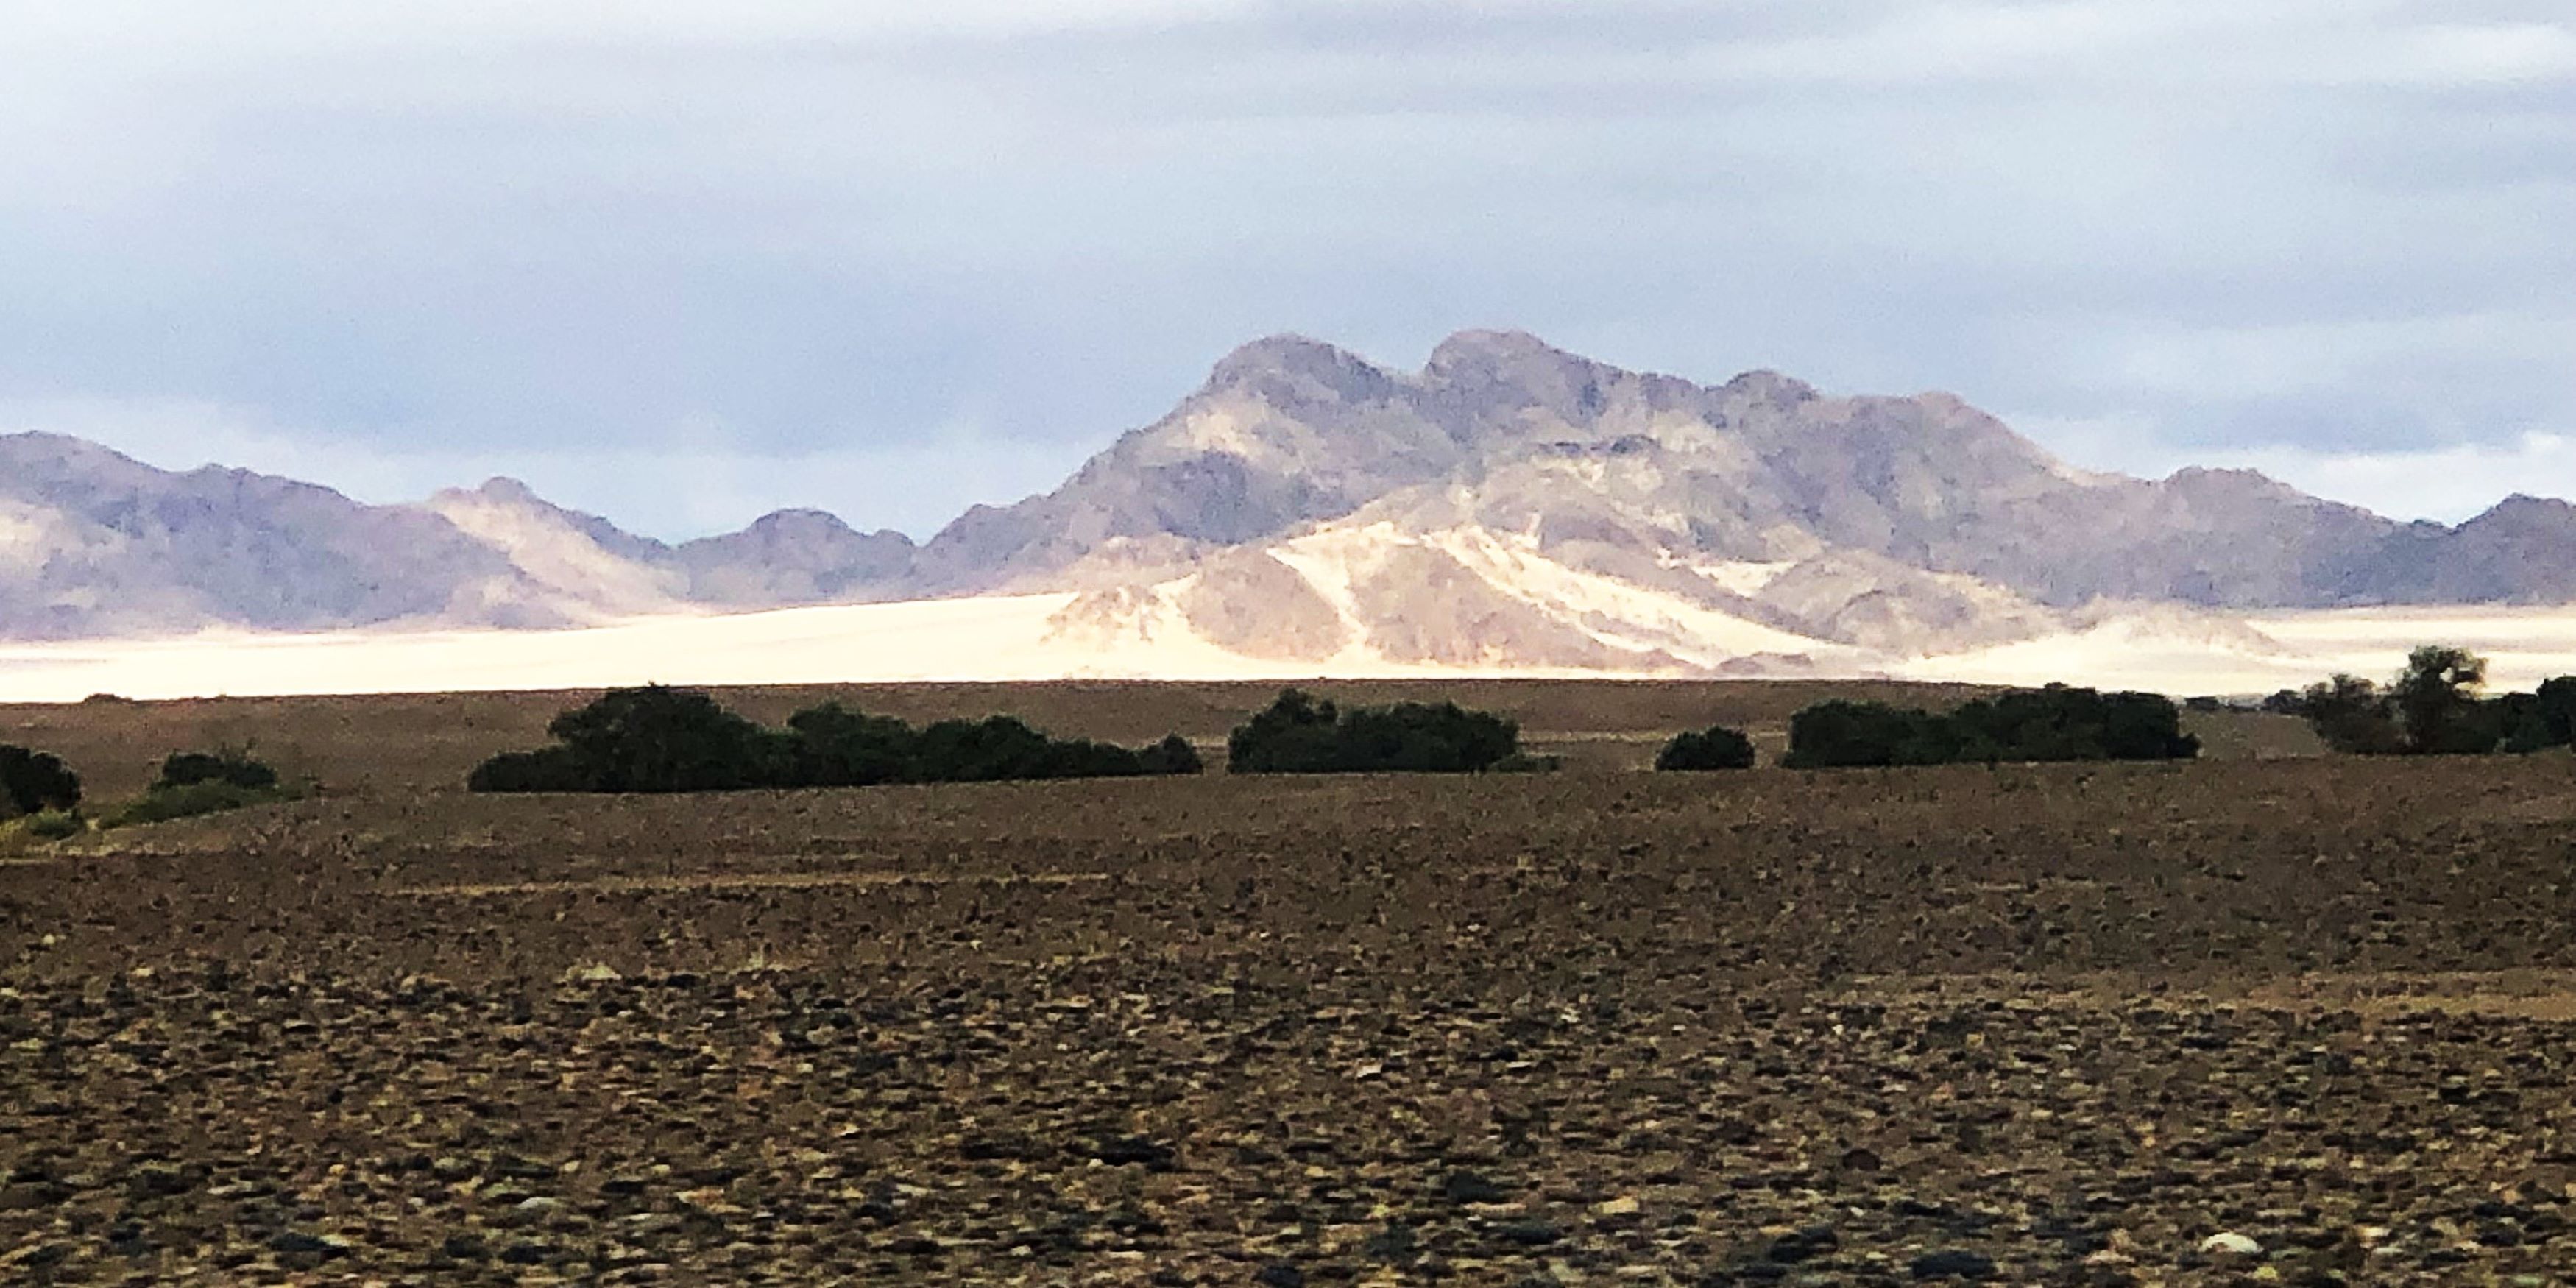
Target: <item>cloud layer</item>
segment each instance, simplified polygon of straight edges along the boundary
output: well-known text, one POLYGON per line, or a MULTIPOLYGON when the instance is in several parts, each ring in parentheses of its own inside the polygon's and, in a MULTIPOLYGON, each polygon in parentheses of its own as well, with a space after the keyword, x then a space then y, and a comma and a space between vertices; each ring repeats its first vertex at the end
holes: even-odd
POLYGON ((1237 340, 1303 330, 1407 366, 1452 329, 1517 325, 1606 360, 1714 379, 1768 365, 1850 392, 1954 388, 2090 465, 2274 460, 2296 481, 2404 514, 2456 515, 2479 502, 2393 483, 2361 496, 2370 461, 2506 462, 2497 485, 2576 494, 2562 438, 2575 434, 2576 27, 2557 0, 2189 0, 1476 3, 706 4, 75 6, 0 0, 10 34, 0 111, 0 265, 0 420, 78 413, 87 431, 172 465, 256 438, 261 465, 396 494, 464 480, 458 466, 565 478, 568 498, 662 535, 688 535, 792 503, 922 532, 970 501, 1010 499, 1169 405, 1237 340))

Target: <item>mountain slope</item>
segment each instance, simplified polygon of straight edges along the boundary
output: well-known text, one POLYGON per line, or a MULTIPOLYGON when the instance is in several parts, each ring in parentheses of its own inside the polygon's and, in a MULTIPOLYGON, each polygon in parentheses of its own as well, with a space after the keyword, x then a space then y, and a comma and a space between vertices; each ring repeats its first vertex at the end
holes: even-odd
POLYGON ((2224 625, 2209 614, 2379 604, 2576 601, 2576 506, 2516 497, 2459 528, 2395 522, 2240 471, 2187 470, 2152 481, 2076 470, 1955 396, 1833 397, 1781 374, 1755 371, 1713 386, 1596 363, 1517 332, 1469 331, 1442 342, 1418 371, 1398 371, 1312 339, 1274 336, 1234 351, 1166 417, 1121 437, 1054 491, 1003 507, 975 507, 921 546, 894 532, 861 533, 822 511, 781 510, 740 531, 669 546, 549 503, 506 478, 411 505, 365 506, 326 489, 236 470, 166 473, 77 440, 45 435, 0 436, 0 639, 160 634, 219 625, 303 631, 380 623, 542 627, 795 605, 1031 593, 1072 594, 1052 634, 1123 642, 1180 630, 1211 654, 1288 664, 1676 671, 1886 665, 2107 630, 2109 617, 2159 603, 2189 611, 2154 628, 2189 638, 2224 625))
POLYGON ((857 534, 827 515, 783 511, 737 533, 672 547, 621 531, 604 519, 556 507, 513 480, 495 479, 474 490, 446 490, 416 505, 369 506, 322 487, 239 470, 162 471, 82 440, 47 434, 0 435, 0 638, 62 639, 175 633, 220 626, 315 631, 384 623, 551 628, 713 607, 758 607, 856 597, 870 585, 895 585, 909 568, 911 543, 897 533, 857 534))
POLYGON ((1548 549, 1575 542, 1745 560, 1800 559, 1832 550, 1867 553, 1928 571, 1963 574, 2066 608, 2098 598, 2161 599, 2232 609, 2367 602, 2444 583, 2419 576, 2411 588, 2382 571, 2376 552, 2401 536, 2399 524, 2243 473, 2188 470, 2162 482, 2079 473, 1956 397, 1830 398, 1791 378, 1759 371, 1714 387, 1603 366, 1517 333, 1467 332, 1441 344, 1421 373, 1396 373, 1315 341, 1275 337, 1237 350, 1171 416, 1121 439, 1056 492, 1004 509, 977 509, 927 544, 917 589, 934 592, 1036 586, 1116 546, 1179 564, 1203 548, 1281 536, 1309 523, 1363 512, 1415 531, 1464 524, 1537 535, 1548 549))

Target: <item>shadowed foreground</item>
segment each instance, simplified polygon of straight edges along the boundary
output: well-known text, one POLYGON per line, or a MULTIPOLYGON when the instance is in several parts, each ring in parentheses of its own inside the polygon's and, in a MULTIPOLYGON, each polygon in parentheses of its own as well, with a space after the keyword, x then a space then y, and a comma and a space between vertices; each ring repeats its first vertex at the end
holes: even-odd
POLYGON ((645 799, 331 798, 118 835, 123 850, 11 866, 0 879, 0 1233, 14 1278, 1143 1283, 2199 1283, 2558 1283, 2576 1262, 2576 1007, 2576 794, 2561 760, 2253 763, 1832 774, 1132 782, 645 799), (2224 1232, 2261 1251, 2202 1250, 2224 1232))

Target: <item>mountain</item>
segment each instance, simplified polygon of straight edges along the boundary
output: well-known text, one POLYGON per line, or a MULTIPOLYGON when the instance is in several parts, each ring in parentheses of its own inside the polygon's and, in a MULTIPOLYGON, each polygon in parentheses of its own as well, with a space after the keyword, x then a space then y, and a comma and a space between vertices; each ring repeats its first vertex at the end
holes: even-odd
POLYGON ((308 630, 383 623, 543 628, 809 604, 1051 594, 1041 645, 1081 656, 1160 657, 1172 646, 1277 666, 1474 668, 1675 673, 1853 671, 2046 639, 2137 635, 2260 650, 2229 615, 2257 610, 2425 603, 2552 603, 2576 600, 2576 506, 2516 497, 2464 525, 2402 524, 2241 471, 2188 470, 2154 481, 2073 468, 1951 394, 1838 398, 1781 374, 1755 371, 1716 385, 1608 367, 1515 332, 1469 331, 1441 343, 1420 371, 1394 370, 1310 338, 1273 336, 1232 352, 1168 416, 1121 437, 1050 494, 970 510, 926 542, 857 530, 818 510, 782 510, 738 532, 668 546, 552 504, 506 478, 406 505, 366 506, 323 488, 229 469, 163 472, 78 440, 40 434, 0 437, 0 638, 158 634, 215 626, 308 630))
POLYGON ((767 516, 746 531, 673 546, 623 532, 602 518, 553 506, 513 479, 493 479, 476 490, 447 489, 416 505, 369 506, 319 486, 233 469, 159 470, 82 440, 44 433, 0 434, 0 639, 63 639, 179 633, 212 627, 308 631, 390 623, 508 628, 556 628, 676 612, 772 606, 854 596, 876 580, 891 583, 909 566, 912 543, 899 533, 859 534, 827 515, 795 510, 767 516))
POLYGON ((1714 387, 1606 367, 1513 332, 1466 332, 1441 344, 1421 373, 1394 373, 1321 343, 1283 336, 1238 349, 1169 417, 1122 439, 1056 492, 1004 509, 972 510, 924 549, 922 588, 958 591, 1043 582, 1114 545, 1179 564, 1203 548, 1268 538, 1365 509, 1412 529, 1460 524, 1536 535, 1547 550, 1585 545, 1728 560, 1804 560, 1829 550, 1877 555, 1910 567, 1976 577, 2051 605, 2076 606, 2101 598, 2170 600, 2220 608, 2312 606, 2387 599, 2401 583, 2378 573, 2379 555, 2401 526, 2353 507, 2313 499, 2252 473, 2189 470, 2157 482, 2075 471, 1991 417, 1944 393, 1901 398, 1830 398, 1789 377, 1758 371, 1714 387))

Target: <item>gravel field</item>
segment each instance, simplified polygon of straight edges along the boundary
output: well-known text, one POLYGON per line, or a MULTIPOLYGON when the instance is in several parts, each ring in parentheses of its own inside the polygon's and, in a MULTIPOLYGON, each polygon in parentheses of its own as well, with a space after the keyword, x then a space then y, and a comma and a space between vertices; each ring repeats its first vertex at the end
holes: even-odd
POLYGON ((469 798, 397 785, 113 835, 0 870, 0 1273, 19 1282, 1486 1284, 2556 1284, 2576 1281, 2576 780, 2563 759, 2391 763, 2326 760, 1691 777, 1579 772, 1516 778, 1132 782, 607 800, 469 798))

